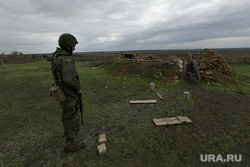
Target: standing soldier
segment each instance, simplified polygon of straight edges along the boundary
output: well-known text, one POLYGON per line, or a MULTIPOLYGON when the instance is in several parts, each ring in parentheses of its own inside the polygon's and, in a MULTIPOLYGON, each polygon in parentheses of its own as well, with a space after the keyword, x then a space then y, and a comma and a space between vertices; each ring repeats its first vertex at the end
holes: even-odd
POLYGON ((51 61, 51 67, 54 80, 57 86, 60 86, 65 94, 66 100, 60 102, 60 106, 62 109, 62 122, 64 129, 65 142, 65 146, 64 151, 67 152, 71 152, 81 150, 87 146, 82 142, 77 142, 77 136, 80 129, 80 114, 77 110, 78 101, 79 101, 78 97, 82 92, 80 85, 78 72, 77 74, 75 66, 75 61, 72 56, 72 54, 75 49, 76 44, 78 44, 77 39, 72 35, 67 33, 63 33, 59 38, 58 43, 60 47, 56 49, 52 56, 48 58, 48 61, 51 61))

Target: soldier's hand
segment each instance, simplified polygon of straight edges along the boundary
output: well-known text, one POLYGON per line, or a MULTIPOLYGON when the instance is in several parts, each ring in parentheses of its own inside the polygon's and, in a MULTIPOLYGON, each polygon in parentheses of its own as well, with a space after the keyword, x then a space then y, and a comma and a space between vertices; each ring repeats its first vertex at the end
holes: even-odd
POLYGON ((77 95, 79 95, 83 92, 82 91, 81 89, 77 91, 77 95))

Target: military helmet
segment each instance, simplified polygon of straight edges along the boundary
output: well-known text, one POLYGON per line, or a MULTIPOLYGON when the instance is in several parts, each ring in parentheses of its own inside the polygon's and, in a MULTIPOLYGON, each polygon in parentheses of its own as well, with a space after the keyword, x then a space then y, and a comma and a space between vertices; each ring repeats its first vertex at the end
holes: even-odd
POLYGON ((72 47, 74 47, 77 43, 78 45, 78 42, 76 38, 72 35, 67 33, 62 34, 59 38, 58 43, 61 48, 72 47))

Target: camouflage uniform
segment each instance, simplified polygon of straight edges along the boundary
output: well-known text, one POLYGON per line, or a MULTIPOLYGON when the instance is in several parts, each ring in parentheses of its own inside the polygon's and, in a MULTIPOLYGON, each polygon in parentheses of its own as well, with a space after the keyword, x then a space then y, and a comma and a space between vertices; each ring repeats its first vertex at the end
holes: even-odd
MULTIPOLYGON (((77 92, 81 89, 79 80, 79 76, 77 72, 76 71, 75 65, 75 61, 72 56, 72 50, 70 51, 66 49, 62 48, 62 46, 60 44, 60 36, 59 40, 59 44, 61 48, 57 48, 57 49, 53 54, 52 56, 47 59, 52 62, 51 63, 51 67, 53 76, 55 83, 63 88, 66 98, 65 102, 60 102, 60 106, 62 109, 62 121, 64 129, 64 133, 65 137, 66 145, 65 149, 70 151, 78 151, 74 149, 76 149, 81 146, 76 146, 76 141, 77 135, 80 129, 80 115, 79 111, 76 111, 76 107, 78 99, 77 92)), ((75 43, 77 44, 77 40, 75 43)))

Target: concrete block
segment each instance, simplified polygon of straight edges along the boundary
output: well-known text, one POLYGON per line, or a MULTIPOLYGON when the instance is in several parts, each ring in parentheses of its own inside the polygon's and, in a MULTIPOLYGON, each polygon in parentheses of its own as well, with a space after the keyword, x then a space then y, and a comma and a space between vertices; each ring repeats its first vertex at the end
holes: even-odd
POLYGON ((103 135, 99 135, 98 142, 101 143, 107 142, 107 139, 105 134, 101 134, 103 135))
POLYGON ((105 143, 102 144, 98 146, 98 151, 100 155, 106 153, 107 152, 106 148, 105 143))

